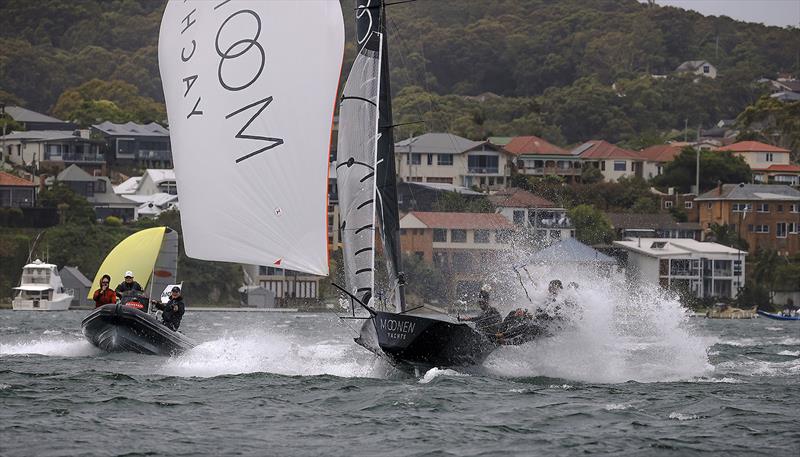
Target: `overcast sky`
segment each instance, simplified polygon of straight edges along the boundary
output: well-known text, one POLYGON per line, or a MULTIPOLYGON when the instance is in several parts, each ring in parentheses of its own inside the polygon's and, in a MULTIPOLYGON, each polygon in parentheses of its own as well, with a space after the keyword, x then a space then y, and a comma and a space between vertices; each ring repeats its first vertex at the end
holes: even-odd
MULTIPOLYGON (((800 0, 656 0, 657 4, 663 6, 674 6, 685 9, 690 9, 705 15, 719 16, 724 15, 737 20, 784 27, 789 26, 800 27, 800 0)), ((639 0, 643 2, 647 0, 639 0)))

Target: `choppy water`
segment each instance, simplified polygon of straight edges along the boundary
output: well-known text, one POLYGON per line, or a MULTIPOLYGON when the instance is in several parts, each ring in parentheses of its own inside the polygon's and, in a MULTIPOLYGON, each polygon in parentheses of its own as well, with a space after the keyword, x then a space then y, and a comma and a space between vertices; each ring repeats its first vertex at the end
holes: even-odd
POLYGON ((584 453, 624 455, 800 455, 800 325, 767 320, 721 321, 685 317, 663 299, 643 317, 630 308, 618 313, 601 313, 588 306, 579 324, 562 335, 523 346, 499 349, 483 366, 465 373, 434 369, 417 378, 404 376, 351 342, 352 332, 331 314, 189 313, 184 320, 184 332, 203 343, 183 356, 167 358, 129 354, 102 354, 82 338, 79 327, 83 312, 36 313, 0 311, 0 455, 403 455, 574 455, 584 453))

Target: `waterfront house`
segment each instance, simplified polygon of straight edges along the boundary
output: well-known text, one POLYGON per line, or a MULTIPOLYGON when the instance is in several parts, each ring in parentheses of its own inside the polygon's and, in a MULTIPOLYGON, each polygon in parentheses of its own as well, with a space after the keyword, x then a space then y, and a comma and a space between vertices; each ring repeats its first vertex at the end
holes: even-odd
POLYGON ((746 252, 716 243, 708 242, 701 242, 691 239, 659 238, 639 238, 620 241, 614 241, 614 245, 624 250, 627 255, 626 272, 629 278, 646 283, 655 284, 665 288, 692 294, 698 298, 715 297, 734 298, 745 283, 745 262, 746 252))
POLYGON ((85 198, 94 207, 96 218, 100 220, 110 216, 115 216, 126 222, 132 221, 138 218, 137 208, 140 204, 115 193, 108 177, 90 175, 76 165, 71 165, 57 175, 55 181, 66 186, 79 195, 85 198))
POLYGON ((513 223, 518 229, 533 236, 538 240, 559 240, 574 237, 575 230, 573 224, 567 216, 567 210, 546 199, 533 194, 523 189, 515 188, 509 188, 490 195, 489 199, 495 207, 497 213, 503 215, 508 221, 513 223))
POLYGON ((511 239, 516 227, 502 215, 493 213, 414 212, 409 212, 400 221, 400 232, 401 246, 404 253, 415 256, 433 265, 451 279, 451 289, 457 296, 476 295, 482 284, 487 280, 486 272, 501 261, 504 255, 511 247, 511 239))
POLYGON ((145 125, 132 122, 128 122, 124 124, 117 124, 109 122, 104 122, 92 126, 93 133, 103 138, 106 144, 106 148, 115 164, 149 168, 172 168, 173 166, 169 134, 168 130, 162 126, 153 122, 145 125))
POLYGON ((10 133, 1 138, 6 152, 5 156, 11 163, 21 166, 32 166, 38 170, 50 170, 55 173, 59 172, 73 164, 77 165, 91 173, 105 173, 106 158, 101 152, 102 142, 90 139, 87 131, 43 130, 34 130, 10 133))
POLYGON ((448 133, 426 133, 426 134, 397 142, 395 146, 397 173, 401 180, 409 182, 438 183, 451 184, 470 188, 475 187, 486 190, 502 188, 506 186, 511 174, 511 155, 503 148, 488 141, 473 141, 448 133))
POLYGON ((35 206, 37 184, 8 173, 0 171, 0 208, 29 208, 35 206))
POLYGON ((580 157, 539 137, 533 136, 519 136, 512 139, 503 147, 515 157, 515 164, 518 172, 525 175, 538 176, 544 176, 553 175, 561 177, 566 183, 579 182, 582 170, 582 163, 580 157))
POLYGON ((707 229, 713 224, 728 225, 742 238, 747 241, 750 253, 755 253, 757 249, 771 249, 783 256, 790 256, 800 252, 800 191, 786 185, 768 184, 724 184, 694 199, 699 208, 699 218, 702 228, 707 229))
POLYGON ((70 122, 66 122, 62 120, 18 106, 0 106, 8 116, 23 127, 25 131, 46 130, 50 130, 67 131, 72 132, 79 127, 75 124, 70 122))
POLYGON ((800 166, 790 163, 790 150, 756 141, 742 141, 716 149, 721 152, 728 151, 743 158, 753 171, 753 180, 757 183, 770 183, 794 185, 800 184, 800 166))
POLYGON ((639 153, 619 147, 602 140, 590 140, 571 150, 572 155, 579 156, 584 165, 599 168, 606 181, 615 182, 622 177, 635 177, 649 178, 656 171, 650 171, 646 175, 644 168, 645 160, 639 153))

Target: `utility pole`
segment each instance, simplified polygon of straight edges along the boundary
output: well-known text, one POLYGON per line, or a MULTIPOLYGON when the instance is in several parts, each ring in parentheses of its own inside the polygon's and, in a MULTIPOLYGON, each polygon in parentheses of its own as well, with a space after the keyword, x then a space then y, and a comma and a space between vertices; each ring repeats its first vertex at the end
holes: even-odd
POLYGON ((688 142, 688 118, 685 119, 684 138, 684 143, 688 142))
POLYGON ((700 131, 703 124, 699 124, 697 134, 697 143, 695 147, 696 151, 696 184, 695 195, 698 196, 700 195, 700 157, 702 150, 699 146, 700 138, 700 131))

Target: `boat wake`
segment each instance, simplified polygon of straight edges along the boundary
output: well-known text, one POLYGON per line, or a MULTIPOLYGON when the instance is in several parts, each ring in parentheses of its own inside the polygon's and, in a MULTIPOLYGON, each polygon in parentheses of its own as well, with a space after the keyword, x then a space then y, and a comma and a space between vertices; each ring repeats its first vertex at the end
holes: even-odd
POLYGON ((7 343, 0 343, 0 356, 15 355, 38 355, 62 357, 82 357, 93 356, 103 352, 93 346, 89 342, 82 338, 70 338, 66 336, 56 336, 62 332, 53 332, 49 333, 45 330, 45 336, 39 338, 7 343))
MULTIPOLYGON (((566 288, 562 294, 577 303, 578 312, 568 317, 564 330, 551 337, 538 340, 524 345, 504 347, 492 354, 483 366, 493 375, 517 377, 549 377, 589 382, 616 383, 630 381, 649 382, 685 380, 706 376, 714 370, 708 358, 709 349, 716 341, 712 338, 696 335, 688 322, 689 316, 675 297, 655 286, 631 286, 621 273, 563 267, 528 267, 532 278, 539 278, 534 285, 528 280, 525 285, 534 303, 544 303, 547 298, 547 284, 552 279, 560 279, 565 286, 573 281, 579 285, 577 289, 566 288)), ((533 307, 523 295, 504 300, 509 310, 518 306, 533 307)))
POLYGON ((160 374, 187 377, 211 377, 223 375, 267 372, 277 374, 295 376, 333 375, 343 377, 390 377, 395 370, 379 359, 363 350, 350 341, 328 340, 313 342, 297 340, 288 335, 267 333, 263 331, 252 330, 232 336, 226 336, 203 343, 181 355, 170 357, 160 370, 160 374))

